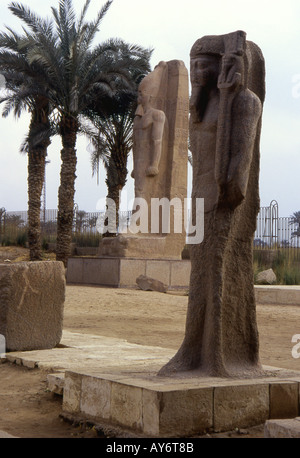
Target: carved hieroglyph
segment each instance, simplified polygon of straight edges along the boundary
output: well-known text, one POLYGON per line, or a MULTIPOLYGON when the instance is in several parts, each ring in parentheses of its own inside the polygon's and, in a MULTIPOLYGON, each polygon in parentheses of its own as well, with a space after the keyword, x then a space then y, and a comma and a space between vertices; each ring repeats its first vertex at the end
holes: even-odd
POLYGON ((252 254, 253 238, 259 206, 259 148, 262 112, 265 92, 265 81, 264 60, 260 49, 253 43, 246 40, 246 34, 240 30, 230 34, 219 36, 206 36, 196 41, 191 50, 191 73, 192 93, 191 97, 190 138, 193 161, 193 200, 197 197, 204 198, 205 212, 204 241, 200 244, 190 246, 191 260, 191 276, 185 338, 179 350, 169 363, 160 370, 159 375, 170 375, 187 371, 191 374, 197 375, 250 377, 261 373, 253 278, 252 254))
POLYGON ((129 228, 129 232, 103 241, 100 246, 100 255, 109 256, 180 259, 185 242, 184 207, 184 200, 187 196, 188 133, 189 99, 188 72, 183 62, 178 60, 166 62, 161 62, 140 83, 138 94, 138 104, 133 129, 134 143, 133 150, 134 168, 132 175, 135 181, 135 199, 133 216, 135 231, 132 231, 133 222, 129 228), (181 221, 181 231, 174 230, 174 206, 170 206, 169 232, 162 224, 162 215, 157 219, 158 212, 156 207, 151 207, 153 199, 165 199, 178 204, 176 210, 181 213, 178 217, 181 221), (139 199, 143 199, 144 204, 143 211, 138 203, 139 199), (141 225, 137 220, 140 215, 146 224, 141 225), (142 212, 146 209, 147 215, 142 212), (139 233, 135 230, 140 227, 139 233))

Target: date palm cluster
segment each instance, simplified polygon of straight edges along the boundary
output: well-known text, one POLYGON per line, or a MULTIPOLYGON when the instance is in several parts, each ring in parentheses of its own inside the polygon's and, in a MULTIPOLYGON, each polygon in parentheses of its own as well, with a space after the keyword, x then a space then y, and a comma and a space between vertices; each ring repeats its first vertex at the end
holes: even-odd
POLYGON ((31 260, 41 260, 40 211, 47 150, 54 135, 61 136, 62 148, 60 154, 61 159, 60 182, 58 193, 58 205, 56 259, 67 265, 71 247, 77 158, 76 153, 76 143, 78 135, 86 135, 93 146, 92 157, 93 171, 97 169, 100 159, 106 164, 108 196, 114 196, 125 185, 127 173, 127 158, 132 145, 132 126, 137 88, 140 81, 150 70, 150 61, 152 50, 114 38, 94 44, 100 25, 114 0, 109 0, 104 3, 94 20, 86 21, 86 14, 91 0, 85 1, 81 14, 77 17, 71 0, 60 0, 57 8, 52 7, 50 19, 44 19, 21 4, 14 2, 9 5, 9 10, 23 22, 22 35, 8 27, 0 35, 0 72, 6 80, 6 88, 0 100, 3 107, 2 115, 6 117, 12 112, 17 118, 25 111, 30 112, 30 123, 27 136, 20 150, 28 155, 28 237, 31 260))

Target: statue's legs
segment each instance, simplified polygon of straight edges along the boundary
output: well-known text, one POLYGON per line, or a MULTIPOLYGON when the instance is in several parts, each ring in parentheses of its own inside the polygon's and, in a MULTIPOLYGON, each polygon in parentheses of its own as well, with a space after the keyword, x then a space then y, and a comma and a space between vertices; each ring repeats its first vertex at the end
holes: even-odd
POLYGON ((191 246, 191 262, 192 266, 185 336, 182 345, 174 357, 160 370, 159 375, 169 375, 186 371, 193 371, 200 375, 220 377, 258 375, 262 373, 258 357, 258 335, 256 321, 252 260, 251 252, 252 248, 251 239, 247 240, 232 231, 234 216, 233 212, 227 208, 206 214, 204 241, 200 244, 191 246))
POLYGON ((191 273, 188 309, 187 313, 185 337, 180 349, 167 365, 162 368, 159 375, 165 375, 185 371, 198 371, 207 375, 218 376, 226 376, 227 374, 223 359, 222 330, 222 314, 223 270, 224 258, 230 227, 232 212, 226 209, 205 214, 204 241, 200 244, 190 246, 191 260, 191 273))

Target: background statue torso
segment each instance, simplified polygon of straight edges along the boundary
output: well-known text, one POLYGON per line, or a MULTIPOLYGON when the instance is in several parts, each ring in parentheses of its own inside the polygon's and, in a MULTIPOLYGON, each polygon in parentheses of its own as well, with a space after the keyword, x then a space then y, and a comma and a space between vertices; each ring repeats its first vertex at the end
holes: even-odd
POLYGON ((133 130, 134 134, 133 152, 134 166, 135 192, 135 197, 141 197, 150 203, 150 199, 155 196, 155 185, 157 181, 156 177, 159 173, 159 168, 161 156, 163 151, 162 144, 160 145, 161 151, 155 151, 155 141, 160 141, 162 142, 166 119, 163 111, 151 108, 141 116, 136 115, 134 122, 134 126, 133 130), (155 166, 157 167, 157 173, 153 173, 149 175, 149 169, 155 166), (158 136, 155 132, 159 132, 158 136), (157 139, 159 135, 161 138, 157 139))

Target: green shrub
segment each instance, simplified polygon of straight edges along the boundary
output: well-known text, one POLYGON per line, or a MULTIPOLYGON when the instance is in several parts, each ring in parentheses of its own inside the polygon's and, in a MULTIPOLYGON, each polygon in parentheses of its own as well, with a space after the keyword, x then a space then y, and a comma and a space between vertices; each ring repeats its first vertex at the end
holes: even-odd
POLYGON ((6 235, 5 235, 1 237, 1 245, 4 246, 11 246, 12 244, 10 237, 6 235))
POLYGON ((16 241, 17 246, 26 247, 27 239, 28 239, 27 232, 23 231, 17 234, 16 241))

